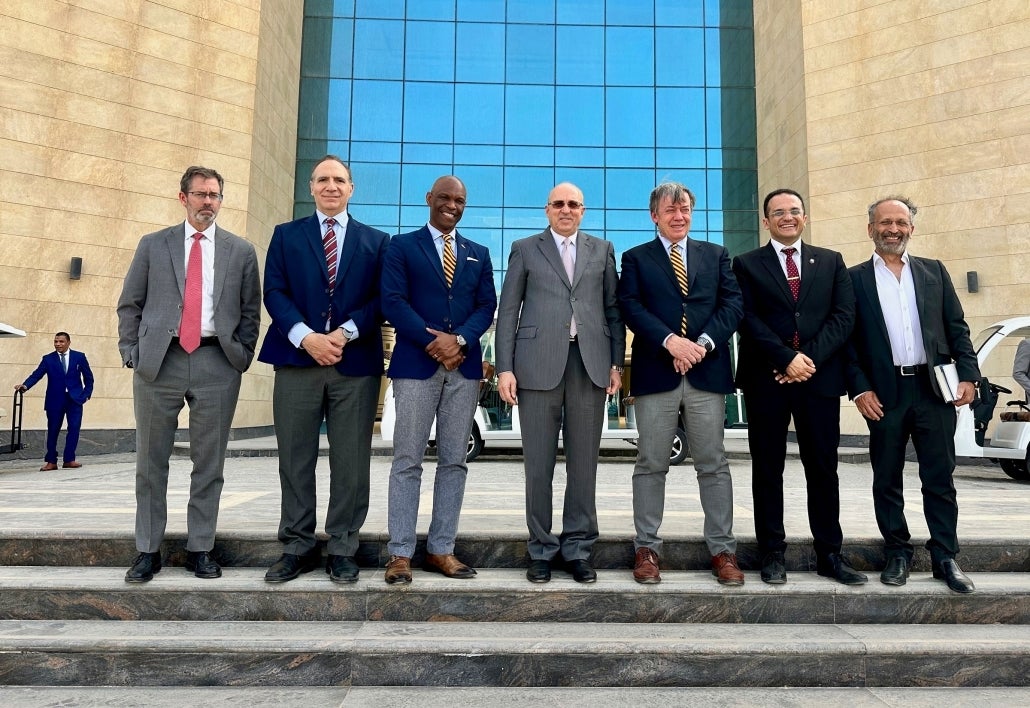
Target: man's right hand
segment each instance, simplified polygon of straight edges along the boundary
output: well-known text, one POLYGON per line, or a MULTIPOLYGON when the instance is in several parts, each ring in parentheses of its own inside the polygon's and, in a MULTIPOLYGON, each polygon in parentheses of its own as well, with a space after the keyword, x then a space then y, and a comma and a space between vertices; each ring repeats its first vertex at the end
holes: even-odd
POLYGON ((315 332, 312 332, 304 337, 300 345, 319 365, 328 366, 338 364, 342 358, 343 345, 336 341, 328 335, 315 332))
POLYGON ((23 384, 19 384, 14 386, 14 390, 23 392, 27 390, 27 387, 23 384))
POLYGON ((514 373, 509 371, 498 374, 498 391, 503 401, 511 405, 518 405, 517 394, 517 382, 514 373))
POLYGON ((870 420, 879 421, 883 416, 883 406, 875 392, 870 391, 860 394, 854 400, 855 404, 864 417, 870 420))

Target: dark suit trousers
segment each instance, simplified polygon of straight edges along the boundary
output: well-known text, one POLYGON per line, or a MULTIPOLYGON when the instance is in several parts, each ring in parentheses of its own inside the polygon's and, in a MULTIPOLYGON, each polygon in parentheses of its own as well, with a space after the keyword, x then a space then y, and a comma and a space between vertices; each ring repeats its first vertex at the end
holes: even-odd
POLYGON ((328 507, 325 520, 325 531, 328 536, 328 554, 354 557, 359 545, 359 533, 368 512, 371 443, 381 378, 377 376, 344 377, 334 367, 312 366, 308 367, 281 367, 276 370, 273 395, 273 411, 279 454, 279 471, 281 487, 281 517, 278 535, 286 553, 302 555, 316 547, 316 465, 318 460, 321 422, 325 419, 329 450, 330 479, 328 507))
POLYGON ((75 402, 66 393, 64 403, 62 408, 46 410, 48 425, 45 461, 56 464, 57 460, 57 447, 58 437, 65 418, 67 418, 67 432, 63 455, 63 462, 69 462, 75 460, 83 412, 83 406, 75 402))
POLYGON ((957 419, 955 406, 945 402, 933 392, 926 372, 913 376, 897 376, 898 404, 887 410, 880 421, 867 421, 870 432, 870 453, 873 472, 873 495, 876 518, 885 546, 886 556, 903 555, 911 559, 913 549, 911 537, 904 513, 903 472, 907 442, 911 438, 916 452, 922 491, 924 513, 930 535, 927 545, 935 562, 953 557, 958 553, 957 526, 958 507, 952 475, 955 467, 954 437, 957 419))
POLYGON ((595 493, 597 464, 601 432, 605 417, 605 390, 595 385, 587 374, 577 344, 570 347, 564 376, 557 387, 546 391, 518 389, 526 481, 526 516, 529 533, 528 552, 532 560, 552 560, 560 551, 565 561, 589 559, 592 546, 598 536, 595 493), (562 529, 560 537, 552 532, 553 498, 552 484, 557 453, 559 429, 563 434, 567 478, 564 499, 562 529))
POLYGON ((769 383, 744 390, 748 415, 748 441, 753 464, 752 485, 755 508, 756 535, 760 554, 785 550, 783 475, 785 462, 788 425, 793 418, 806 479, 808 517, 817 556, 824 558, 828 553, 840 553, 843 536, 839 520, 838 448, 840 433, 840 398, 815 395, 802 384, 778 384, 770 377, 769 383))

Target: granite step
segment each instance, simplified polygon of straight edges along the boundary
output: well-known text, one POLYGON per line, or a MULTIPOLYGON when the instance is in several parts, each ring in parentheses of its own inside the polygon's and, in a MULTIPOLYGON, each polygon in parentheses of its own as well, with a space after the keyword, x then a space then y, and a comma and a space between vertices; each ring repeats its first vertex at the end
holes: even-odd
MULTIPOLYGON (((122 533, 48 530, 38 532, 0 531, 0 566, 103 566, 128 568, 137 553, 131 527, 122 533)), ((975 539, 963 541, 959 563, 965 572, 1030 572, 1030 537, 975 539)), ((477 568, 525 568, 527 561, 525 533, 463 534, 457 540, 455 551, 464 561, 477 568)), ((280 556, 283 546, 271 534, 259 536, 242 532, 225 532, 218 535, 212 556, 225 567, 269 566, 280 556)), ((661 567, 679 570, 708 570, 711 559, 707 546, 700 536, 665 537, 661 567)), ((630 569, 633 563, 633 546, 630 538, 603 535, 594 545, 591 561, 597 569, 630 569)), ((849 538, 842 552, 858 570, 877 573, 884 565, 882 540, 878 538, 849 538)), ((358 564, 365 568, 382 568, 389 558, 387 534, 365 533, 357 554, 358 564)), ((811 571, 816 569, 816 558, 810 541, 802 538, 792 542, 785 554, 788 571, 811 571)), ((181 566, 185 560, 185 534, 168 534, 162 549, 164 565, 181 566)), ((737 553, 742 569, 757 570, 760 566, 759 554, 753 537, 739 536, 737 553)), ((913 570, 927 572, 930 568, 929 554, 923 547, 916 547, 913 570)), ((420 540, 412 562, 419 566, 424 556, 424 540, 420 540)))
POLYGON ((1030 625, 814 625, 660 624, 404 622, 180 622, 0 620, 0 684, 60 686, 389 686, 393 685, 703 687, 820 686, 853 687, 918 686, 1030 687, 1030 625))
POLYGON ((0 567, 0 619, 98 620, 281 621, 301 622, 310 620, 412 622, 660 623, 953 624, 1030 624, 1030 573, 972 573, 978 592, 968 595, 955 594, 928 573, 914 573, 905 587, 887 587, 874 577, 864 586, 844 586, 810 572, 791 572, 788 583, 778 586, 763 584, 755 573, 747 573, 744 587, 723 587, 706 571, 667 571, 658 586, 634 583, 628 571, 602 571, 596 584, 582 585, 558 571, 549 584, 529 584, 521 570, 485 569, 473 580, 454 580, 416 569, 412 585, 391 586, 384 583, 382 570, 363 571, 357 584, 333 584, 324 572, 311 572, 283 585, 265 583, 263 568, 226 568, 221 579, 202 580, 180 568, 164 568, 149 584, 126 584, 122 568, 0 567))

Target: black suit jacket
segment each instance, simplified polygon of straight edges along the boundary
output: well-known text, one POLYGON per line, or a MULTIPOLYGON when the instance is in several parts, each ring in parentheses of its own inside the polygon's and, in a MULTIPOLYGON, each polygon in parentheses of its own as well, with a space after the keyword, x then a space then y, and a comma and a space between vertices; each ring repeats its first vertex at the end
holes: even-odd
POLYGON ((800 247, 801 275, 799 298, 795 303, 780 262, 774 241, 770 244, 738 256, 734 260, 733 269, 742 292, 744 304, 744 317, 740 327, 740 340, 736 382, 743 391, 776 383, 774 371, 783 372, 794 357, 793 338, 795 331, 799 333, 800 351, 813 359, 817 372, 808 381, 789 385, 805 387, 817 395, 839 398, 846 390, 847 345, 855 320, 855 300, 851 280, 841 254, 802 242, 800 247))
POLYGON ((691 385, 702 390, 727 394, 734 391, 728 342, 740 322, 743 312, 740 290, 733 275, 728 251, 722 245, 686 239, 688 295, 683 298, 667 252, 661 240, 657 237, 651 241, 633 248, 623 254, 618 293, 619 304, 625 324, 633 331, 631 394, 640 395, 669 391, 680 384, 682 377, 675 371, 672 357, 662 344, 669 334, 679 334, 682 314, 687 314, 688 329, 687 338, 695 341, 704 332, 715 342, 716 348, 686 374, 691 385))
MULTIPOLYGON (((910 265, 912 273, 924 347, 930 367, 955 362, 961 381, 976 382, 981 377, 961 304, 949 275, 941 262, 937 260, 910 256, 910 265)), ((886 409, 897 405, 897 384, 889 339, 877 291, 873 263, 871 259, 849 269, 855 291, 857 320, 851 341, 851 354, 848 375, 848 392, 851 398, 865 391, 874 391, 886 409)), ((939 392, 933 372, 928 372, 933 390, 939 392)))

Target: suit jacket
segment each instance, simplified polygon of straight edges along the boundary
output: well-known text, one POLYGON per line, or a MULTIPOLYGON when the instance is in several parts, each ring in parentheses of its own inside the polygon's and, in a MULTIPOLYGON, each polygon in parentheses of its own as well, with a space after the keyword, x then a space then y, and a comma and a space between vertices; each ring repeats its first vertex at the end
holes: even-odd
POLYGON ((686 313, 688 326, 687 339, 695 340, 704 332, 715 342, 715 349, 686 374, 691 385, 702 390, 728 394, 734 391, 728 342, 740 322, 743 312, 741 293, 732 272, 728 252, 722 245, 685 239, 689 294, 684 299, 664 244, 657 238, 623 253, 621 277, 618 292, 620 308, 627 326, 633 331, 631 393, 637 395, 670 391, 680 384, 682 376, 675 371, 672 356, 662 345, 669 334, 679 334, 682 315, 686 313))
MULTIPOLYGON (((923 342, 929 367, 954 362, 961 381, 976 382, 981 377, 961 304, 949 275, 939 260, 910 256, 910 260, 923 342)), ((848 391, 851 398, 865 391, 874 391, 886 409, 897 405, 897 385, 890 343, 877 291, 873 263, 871 259, 849 269, 856 296, 856 324, 851 340, 851 354, 848 375, 848 391)), ((933 390, 940 393, 933 371, 927 371, 933 390)))
POLYGON ((68 369, 65 373, 59 354, 55 351, 43 356, 39 365, 22 384, 29 390, 45 376, 47 377, 47 386, 44 403, 44 410, 60 410, 65 406, 66 395, 79 405, 84 404, 92 395, 94 378, 84 353, 68 349, 67 353, 68 369))
POLYGON ((257 359, 275 366, 309 367, 318 365, 306 351, 293 345, 287 337, 294 325, 303 322, 315 332, 325 332, 331 307, 330 331, 353 319, 358 329, 359 337, 346 345, 340 362, 335 365, 340 374, 351 376, 381 376, 384 370, 381 326, 383 322, 380 297, 380 281, 382 264, 389 238, 387 234, 349 218, 339 259, 335 288, 330 291, 328 269, 323 249, 321 228, 316 214, 276 226, 268 249, 264 274, 264 304, 272 319, 257 359))
POLYGON ((396 331, 396 340, 389 368, 390 378, 428 379, 438 370, 439 364, 424 351, 435 337, 426 331, 427 327, 440 331, 462 335, 468 344, 468 354, 458 370, 468 379, 482 378, 482 354, 480 338, 492 324, 496 301, 491 260, 487 249, 454 232, 456 265, 451 287, 447 286, 440 257, 429 228, 425 226, 418 230, 393 237, 385 253, 381 285, 383 314, 396 331))
MULTIPOLYGON (((144 236, 138 246, 124 281, 117 307, 120 352, 124 363, 131 366, 146 381, 154 382, 168 349, 180 326, 184 299, 186 271, 185 258, 185 225, 179 224, 144 236)), ((232 366, 241 372, 245 371, 252 361, 259 332, 260 312, 260 282, 256 252, 249 242, 217 226, 215 240, 213 305, 215 330, 221 349, 232 366)))
POLYGON ((1026 396, 1030 397, 1030 338, 1025 338, 1019 342, 1013 364, 1013 370, 1012 375, 1015 381, 1024 389, 1026 396))
POLYGON ((794 357, 793 337, 796 330, 799 335, 800 351, 812 359, 817 370, 809 381, 789 385, 803 387, 820 396, 839 397, 846 392, 847 345, 855 320, 854 292, 847 269, 840 253, 802 242, 800 247, 801 275, 799 297, 795 303, 780 262, 775 241, 770 244, 738 256, 734 259, 733 270, 743 295, 744 315, 741 325, 736 382, 744 390, 761 385, 775 385, 774 371, 783 372, 794 357))
POLYGON ((592 383, 602 388, 609 387, 611 365, 623 366, 625 356, 625 328, 620 316, 616 293, 618 280, 612 243, 578 231, 574 277, 570 283, 550 228, 536 235, 515 241, 512 245, 499 303, 496 334, 497 372, 513 371, 520 387, 532 390, 549 390, 555 388, 563 376, 568 356, 571 319, 575 316, 580 354, 592 383))

